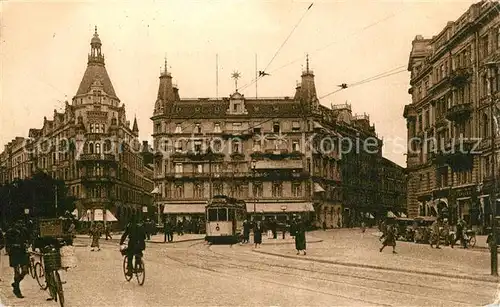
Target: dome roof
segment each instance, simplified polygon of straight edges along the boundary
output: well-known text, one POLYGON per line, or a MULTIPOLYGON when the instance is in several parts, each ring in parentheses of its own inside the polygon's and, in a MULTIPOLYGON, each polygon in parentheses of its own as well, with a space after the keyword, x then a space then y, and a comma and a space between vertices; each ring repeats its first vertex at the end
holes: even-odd
POLYGON ((95 28, 95 32, 91 40, 91 45, 98 44, 100 45, 101 43, 101 41, 97 32, 97 25, 95 28))

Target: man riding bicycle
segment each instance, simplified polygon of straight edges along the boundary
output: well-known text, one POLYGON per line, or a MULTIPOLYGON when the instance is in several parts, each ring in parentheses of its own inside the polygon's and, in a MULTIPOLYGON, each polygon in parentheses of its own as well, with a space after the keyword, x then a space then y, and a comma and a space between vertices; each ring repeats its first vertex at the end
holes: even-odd
POLYGON ((142 253, 145 249, 146 232, 143 225, 137 222, 137 217, 133 215, 132 219, 127 226, 121 238, 120 243, 121 247, 128 236, 128 246, 126 250, 127 260, 127 276, 132 276, 133 272, 133 257, 136 256, 136 263, 140 263, 143 254, 142 253))

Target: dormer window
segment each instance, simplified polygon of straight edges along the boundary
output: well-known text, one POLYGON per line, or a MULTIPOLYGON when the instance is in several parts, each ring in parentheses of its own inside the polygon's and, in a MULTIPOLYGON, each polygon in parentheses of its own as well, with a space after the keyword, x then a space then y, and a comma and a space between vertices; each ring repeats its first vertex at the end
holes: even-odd
POLYGON ((93 92, 93 102, 97 104, 100 104, 101 102, 101 91, 95 90, 93 92))
POLYGON ((95 133, 94 124, 90 124, 90 133, 95 133))
POLYGON ((178 123, 177 125, 176 123, 175 133, 182 133, 182 128, 180 123, 178 123))
POLYGON ((233 106, 233 112, 237 113, 238 111, 239 113, 239 108, 240 104, 238 103, 234 103, 233 106))
POLYGON ((215 123, 214 126, 214 133, 219 133, 221 132, 221 128, 219 123, 215 123))

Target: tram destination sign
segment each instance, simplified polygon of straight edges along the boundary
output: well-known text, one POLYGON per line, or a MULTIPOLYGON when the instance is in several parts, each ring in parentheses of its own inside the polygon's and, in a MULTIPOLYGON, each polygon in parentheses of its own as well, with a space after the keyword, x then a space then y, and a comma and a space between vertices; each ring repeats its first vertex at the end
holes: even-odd
POLYGON ((39 221, 40 236, 43 237, 59 237, 63 235, 63 221, 60 219, 44 219, 39 221))

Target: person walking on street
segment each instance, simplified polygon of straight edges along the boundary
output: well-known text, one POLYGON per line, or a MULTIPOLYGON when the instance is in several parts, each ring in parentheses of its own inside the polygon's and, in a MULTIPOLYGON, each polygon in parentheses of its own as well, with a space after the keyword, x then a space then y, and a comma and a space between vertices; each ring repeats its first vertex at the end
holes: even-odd
POLYGON ((105 240, 108 240, 108 236, 111 241, 112 237, 113 236, 111 236, 109 224, 106 224, 105 229, 105 240))
POLYGON ((27 230, 24 226, 22 221, 18 221, 16 224, 12 224, 5 236, 6 246, 9 251, 9 265, 14 269, 14 281, 11 285, 13 288, 13 292, 17 298, 24 298, 20 289, 20 283, 28 273, 29 257, 27 250, 28 239, 27 234, 27 230))
POLYGON ((242 243, 249 243, 250 229, 251 226, 247 219, 245 219, 243 223, 243 238, 242 243))
POLYGON ((274 217, 271 222, 271 228, 273 239, 277 239, 277 221, 274 217))
POLYGON ((100 252, 100 246, 99 241, 102 234, 102 229, 99 223, 97 223, 93 225, 90 231, 90 232, 92 238, 91 251, 94 251, 96 247, 98 252, 99 250, 100 252))
POLYGON ((365 233, 366 229, 366 224, 364 220, 361 222, 361 232, 364 233, 365 233))
POLYGON ((306 254, 306 238, 305 234, 306 232, 305 225, 302 221, 300 215, 299 217, 298 215, 297 220, 295 227, 296 234, 295 237, 295 246, 297 251, 297 255, 299 255, 302 250, 305 256, 306 254))
POLYGON ((183 235, 183 224, 181 220, 180 220, 178 221, 177 222, 177 235, 179 236, 183 235))
POLYGON ((381 239, 383 240, 382 245, 382 246, 379 251, 382 252, 385 247, 388 246, 392 246, 393 248, 393 253, 396 254, 396 249, 395 251, 396 245, 396 230, 395 225, 389 224, 385 232, 382 236, 381 239))
POLYGON ((432 227, 432 232, 430 242, 431 249, 435 243, 436 246, 436 249, 440 249, 439 245, 440 243, 440 235, 441 219, 439 218, 437 218, 435 222, 432 224, 431 229, 432 227))
POLYGON ((262 234, 263 230, 262 223, 261 221, 257 221, 253 230, 254 236, 254 240, 255 248, 257 248, 261 243, 262 245, 262 234))
POLYGON ((166 219, 164 225, 164 242, 172 242, 173 240, 173 226, 170 220, 168 219, 166 219))

